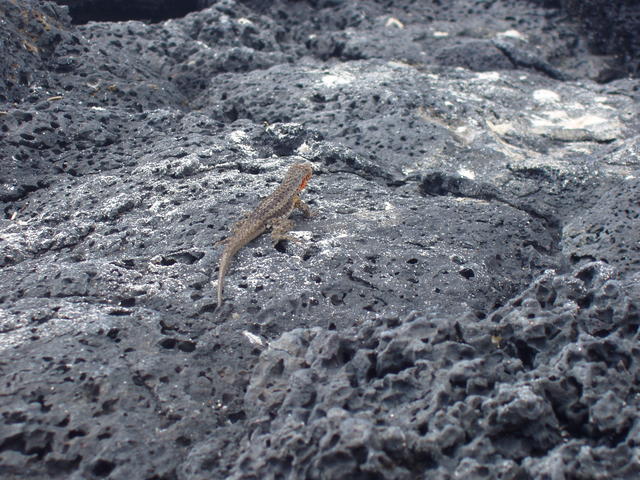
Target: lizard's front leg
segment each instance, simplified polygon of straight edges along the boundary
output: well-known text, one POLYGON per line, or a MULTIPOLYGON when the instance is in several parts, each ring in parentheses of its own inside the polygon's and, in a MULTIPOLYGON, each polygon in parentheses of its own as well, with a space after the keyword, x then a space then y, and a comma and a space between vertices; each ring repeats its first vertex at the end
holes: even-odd
POLYGON ((298 197, 296 197, 294 204, 294 208, 301 210, 305 217, 310 217, 314 215, 314 213, 310 207, 303 201, 298 197))
POLYGON ((288 218, 281 217, 272 220, 269 225, 272 230, 271 236, 274 247, 279 241, 284 240, 298 242, 301 240, 286 234, 294 227, 294 221, 288 218))

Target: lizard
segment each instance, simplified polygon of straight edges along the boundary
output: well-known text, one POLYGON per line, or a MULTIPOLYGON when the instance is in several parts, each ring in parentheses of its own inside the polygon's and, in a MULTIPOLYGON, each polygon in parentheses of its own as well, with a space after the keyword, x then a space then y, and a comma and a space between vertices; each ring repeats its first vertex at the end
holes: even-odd
POLYGON ((308 163, 298 163, 290 166, 282 182, 272 194, 262 200, 255 209, 232 227, 230 236, 221 242, 225 246, 219 264, 217 292, 217 305, 216 309, 220 307, 223 301, 224 278, 228 271, 233 258, 240 249, 270 228, 272 232, 272 241, 274 246, 281 240, 296 240, 287 234, 295 224, 289 217, 295 208, 300 209, 307 218, 312 215, 310 207, 300 199, 300 193, 306 186, 313 173, 312 165, 308 163))

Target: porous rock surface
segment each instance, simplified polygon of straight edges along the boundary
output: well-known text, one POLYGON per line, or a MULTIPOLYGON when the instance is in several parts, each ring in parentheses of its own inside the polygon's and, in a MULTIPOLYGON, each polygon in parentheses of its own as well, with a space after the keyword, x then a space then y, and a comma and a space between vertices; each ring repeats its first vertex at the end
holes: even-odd
POLYGON ((142 479, 194 479, 637 478, 640 474, 640 345, 640 88, 622 51, 611 76, 613 39, 604 53, 593 50, 584 34, 584 8, 572 17, 573 2, 519 1, 217 1, 184 17, 159 23, 95 22, 74 26, 64 6, 33 0, 0 0, 0 205, 0 474, 1 478, 142 479), (295 214, 297 241, 273 245, 265 235, 236 256, 227 278, 224 304, 216 310, 215 286, 219 247, 231 224, 276 186, 289 164, 310 161, 316 173, 302 196, 316 212, 309 220, 295 214))

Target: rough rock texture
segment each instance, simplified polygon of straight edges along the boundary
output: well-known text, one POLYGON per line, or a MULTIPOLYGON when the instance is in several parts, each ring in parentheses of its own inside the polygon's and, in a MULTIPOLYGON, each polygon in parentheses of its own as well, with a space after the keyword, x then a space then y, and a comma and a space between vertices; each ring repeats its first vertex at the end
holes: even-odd
POLYGON ((581 26, 580 31, 586 38, 588 48, 594 53, 610 56, 610 68, 603 71, 599 77, 600 80, 609 80, 623 77, 625 73, 631 72, 637 76, 640 71, 640 60, 637 54, 640 44, 640 38, 638 34, 640 27, 640 3, 634 0, 615 0, 611 2, 603 2, 596 0, 557 0, 567 13, 575 18, 581 26))
MULTIPOLYGON (((585 14, 566 16, 576 2, 518 1, 217 1, 200 11, 158 24, 93 22, 74 27, 65 8, 49 2, 0 0, 0 175, 0 474, 1 478, 142 479, 388 479, 440 478, 561 479, 640 477, 640 136, 639 81, 626 76, 635 61, 616 43, 621 35, 637 46, 638 33, 622 20, 604 55, 597 55, 584 32, 585 14), (317 213, 310 220, 295 216, 297 242, 254 241, 237 255, 227 279, 224 306, 216 311, 215 288, 218 247, 232 223, 275 187, 290 163, 309 160, 316 172, 303 196, 317 213)), ((608 12, 598 29, 633 7, 624 1, 608 12)))

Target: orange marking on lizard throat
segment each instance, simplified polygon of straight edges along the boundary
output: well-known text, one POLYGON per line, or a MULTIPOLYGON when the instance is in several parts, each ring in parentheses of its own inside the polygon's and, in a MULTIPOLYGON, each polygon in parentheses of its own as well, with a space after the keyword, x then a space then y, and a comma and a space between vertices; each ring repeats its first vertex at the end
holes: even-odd
POLYGON ((304 177, 301 183, 298 188, 298 191, 300 191, 304 189, 306 187, 311 175, 308 175, 304 177))

